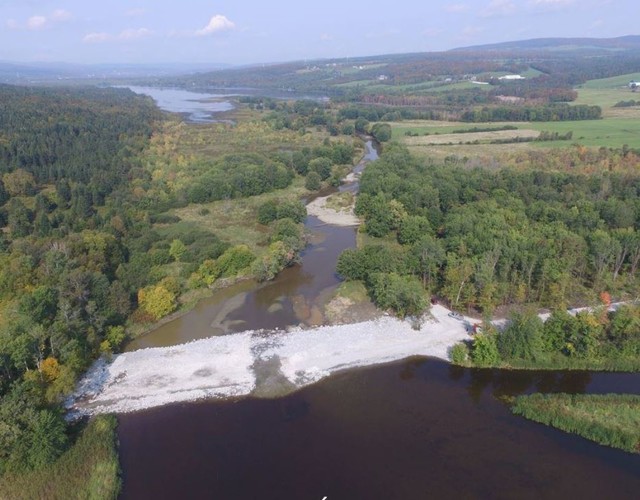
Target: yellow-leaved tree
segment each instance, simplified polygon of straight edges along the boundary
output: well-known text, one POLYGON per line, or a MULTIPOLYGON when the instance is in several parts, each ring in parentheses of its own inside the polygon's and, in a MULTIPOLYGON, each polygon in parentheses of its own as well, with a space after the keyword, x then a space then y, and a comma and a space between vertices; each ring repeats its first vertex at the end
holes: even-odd
POLYGON ((175 310, 176 306, 176 295, 163 286, 158 284, 159 285, 152 285, 138 291, 138 301, 139 307, 150 315, 156 320, 160 319, 175 310))

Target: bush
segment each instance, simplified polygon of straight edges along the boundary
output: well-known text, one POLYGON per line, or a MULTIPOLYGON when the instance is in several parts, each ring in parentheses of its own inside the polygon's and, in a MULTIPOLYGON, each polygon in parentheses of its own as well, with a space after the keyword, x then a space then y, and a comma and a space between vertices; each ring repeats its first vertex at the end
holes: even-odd
POLYGON ((242 270, 250 266, 256 257, 246 245, 238 245, 229 249, 221 256, 217 259, 217 269, 220 276, 235 276, 242 270))
POLYGON ((309 162, 309 168, 311 172, 315 172, 319 175, 321 180, 325 180, 330 177, 331 173, 332 163, 330 159, 324 157, 320 157, 314 159, 309 162))
POLYGON ((278 218, 278 204, 276 200, 269 200, 262 204, 258 208, 257 217, 257 221, 261 224, 266 225, 278 218))
POLYGON ((375 139, 377 141, 381 143, 386 142, 390 140, 392 136, 392 130, 390 125, 386 123, 375 123, 371 128, 371 134, 375 139))
POLYGON ((495 333, 480 333, 475 335, 471 352, 471 358, 475 365, 482 367, 495 366, 500 363, 500 354, 497 346, 495 333))
POLYGON ((464 342, 460 342, 452 347, 450 354, 451 358, 453 364, 460 365, 467 365, 469 358, 469 349, 468 345, 464 342))
POLYGON ((321 180, 320 176, 317 172, 313 171, 307 174, 305 181, 305 188, 310 191, 318 191, 321 187, 321 180))
POLYGON ((502 359, 507 360, 511 359, 534 360, 537 354, 541 351, 542 345, 543 321, 533 312, 526 313, 516 313, 511 316, 509 324, 503 332, 498 336, 498 348, 502 359))
POLYGON ((343 252, 338 259, 336 270, 339 275, 348 280, 361 280, 369 284, 371 283, 371 276, 375 273, 380 272, 387 273, 396 272, 400 266, 399 257, 397 253, 395 254, 387 247, 380 245, 367 245, 361 249, 348 249, 343 252))
POLYGON ((392 309, 398 316, 403 317, 408 315, 415 316, 422 314, 427 307, 428 302, 421 284, 414 276, 401 276, 395 273, 377 273, 372 276, 369 290, 373 300, 377 306, 383 309, 392 309))

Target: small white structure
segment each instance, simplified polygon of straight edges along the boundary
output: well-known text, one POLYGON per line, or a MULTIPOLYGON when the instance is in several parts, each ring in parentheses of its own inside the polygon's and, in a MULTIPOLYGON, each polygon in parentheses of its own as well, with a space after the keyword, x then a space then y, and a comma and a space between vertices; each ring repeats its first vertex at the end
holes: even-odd
POLYGON ((518 74, 512 74, 510 75, 506 75, 499 77, 499 80, 521 80, 526 78, 518 74))

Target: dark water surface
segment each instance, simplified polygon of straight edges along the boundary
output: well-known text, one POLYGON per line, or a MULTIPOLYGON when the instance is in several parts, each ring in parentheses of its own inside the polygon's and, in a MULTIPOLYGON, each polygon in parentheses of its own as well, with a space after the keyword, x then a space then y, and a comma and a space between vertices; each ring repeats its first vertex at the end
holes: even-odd
POLYGON ((593 374, 586 372, 515 372, 461 369, 431 359, 414 359, 392 364, 338 374, 287 397, 274 400, 245 399, 235 402, 177 405, 119 417, 120 453, 124 476, 123 498, 318 499, 329 499, 526 498, 596 499, 637 498, 640 490, 640 457, 610 449, 512 415, 498 397, 542 390, 570 392, 640 392, 639 375, 593 374))

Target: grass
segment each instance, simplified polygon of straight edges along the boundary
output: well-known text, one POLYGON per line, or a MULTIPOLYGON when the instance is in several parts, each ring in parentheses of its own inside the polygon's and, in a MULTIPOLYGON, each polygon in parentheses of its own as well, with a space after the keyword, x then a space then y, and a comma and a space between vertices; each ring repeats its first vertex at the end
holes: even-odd
POLYGON ((336 297, 342 297, 350 300, 356 303, 368 302, 370 300, 366 289, 363 283, 359 281, 344 281, 337 287, 335 294, 336 297))
MULTIPOLYGON (((625 144, 631 148, 640 148, 640 135, 637 130, 640 117, 640 107, 626 108, 615 108, 614 105, 620 101, 640 98, 640 92, 633 93, 627 87, 628 82, 632 80, 640 81, 640 72, 603 79, 589 81, 578 88, 578 97, 574 104, 597 105, 603 109, 603 119, 597 120, 554 122, 500 122, 473 124, 460 122, 424 121, 406 121, 392 123, 393 139, 404 143, 417 155, 440 159, 449 155, 468 156, 498 156, 518 150, 557 148, 564 148, 576 143, 589 147, 621 148, 625 144), (472 134, 455 134, 457 130, 479 127, 499 127, 505 125, 517 126, 520 131, 539 131, 557 132, 562 135, 570 131, 574 134, 570 141, 553 141, 522 143, 505 145, 495 144, 486 144, 487 138, 481 135, 476 137, 472 134), (456 143, 473 141, 479 139, 480 144, 469 145, 456 143), (407 133, 419 136, 411 138, 407 133), (453 144, 432 144, 437 142, 453 144)), ((531 76, 525 72, 524 76, 531 76)))
MULTIPOLYGON (((624 108, 612 108, 623 111, 600 120, 549 122, 497 122, 486 124, 473 124, 454 122, 443 126, 441 122, 393 122, 392 127, 393 139, 400 141, 419 154, 426 147, 431 147, 433 143, 452 142, 451 146, 440 144, 440 148, 447 150, 446 154, 454 154, 471 156, 475 153, 488 154, 511 150, 515 147, 529 149, 538 149, 566 147, 576 143, 589 147, 621 148, 625 144, 632 148, 640 148, 640 135, 637 130, 640 117, 640 109, 624 108), (504 147, 497 145, 476 149, 476 145, 458 146, 458 142, 469 142, 477 139, 481 142, 498 133, 470 133, 458 134, 454 131, 476 126, 499 127, 505 125, 517 126, 518 130, 501 132, 508 137, 532 131, 544 131, 561 133, 574 132, 570 141, 552 141, 511 144, 504 147), (407 131, 418 136, 414 137, 406 135, 407 131)), ((616 99, 611 106, 620 100, 616 99)))
POLYGON ((349 192, 342 192, 329 196, 326 202, 326 207, 338 212, 345 211, 349 210, 353 205, 355 199, 353 193, 349 192))
POLYGON ((629 82, 633 80, 639 83, 640 79, 640 73, 630 73, 628 74, 620 75, 613 77, 588 81, 579 87, 579 89, 606 89, 626 87, 629 82))
POLYGON ((116 430, 117 422, 114 416, 98 416, 90 420, 73 446, 68 450, 51 466, 39 470, 17 475, 5 475, 0 484, 0 498, 16 500, 29 499, 54 500, 87 499, 114 499, 118 496, 121 485, 116 444, 116 430))
POLYGON ((552 426, 567 432, 576 434, 601 444, 634 453, 640 453, 640 396, 611 394, 605 395, 535 394, 517 397, 512 407, 514 413, 543 424, 552 426))
POLYGON ((382 238, 378 238, 370 235, 361 230, 359 230, 356 237, 356 247, 360 249, 367 245, 380 245, 388 248, 394 251, 402 251, 402 246, 397 241, 396 237, 395 232, 391 232, 386 236, 382 238))
MULTIPOLYGON (((257 211, 259 206, 272 199, 281 200, 299 199, 309 193, 304 186, 304 178, 294 178, 292 185, 285 189, 250 197, 231 200, 224 200, 202 204, 192 204, 183 208, 172 210, 171 213, 178 216, 182 219, 179 225, 188 225, 197 229, 209 231, 233 245, 246 244, 259 255, 261 248, 266 250, 267 228, 257 222, 257 211), (203 215, 203 208, 209 209, 209 214, 203 215)), ((160 231, 172 231, 171 225, 160 229, 160 231)))

